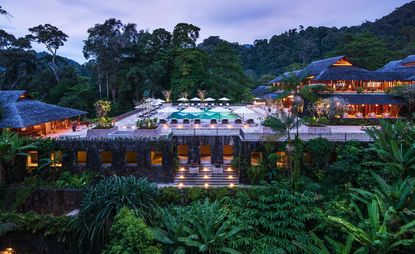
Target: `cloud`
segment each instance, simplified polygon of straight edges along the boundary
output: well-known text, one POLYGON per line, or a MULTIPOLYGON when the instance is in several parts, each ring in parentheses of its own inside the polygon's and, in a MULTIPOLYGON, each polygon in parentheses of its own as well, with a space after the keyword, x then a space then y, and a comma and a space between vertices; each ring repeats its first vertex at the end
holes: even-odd
MULTIPOLYGON (((201 40, 211 35, 217 35, 227 40, 243 43, 252 43, 256 39, 270 38, 271 36, 299 26, 343 26, 358 25, 366 20, 373 21, 389 13, 410 0, 312 0, 169 0, 119 0, 115 1, 85 0, 3 0, 1 5, 12 14, 12 18, 0 17, 0 28, 19 36, 27 34, 27 28, 40 24, 50 23, 58 27, 70 36, 68 42, 59 50, 59 54, 81 62, 85 62, 82 52, 83 42, 87 37, 87 29, 112 17, 120 19, 125 23, 131 22, 136 23, 138 29, 155 29, 161 27, 171 31, 178 22, 188 22, 201 27, 201 40)), ((35 49, 44 50, 41 45, 35 45, 35 49)))

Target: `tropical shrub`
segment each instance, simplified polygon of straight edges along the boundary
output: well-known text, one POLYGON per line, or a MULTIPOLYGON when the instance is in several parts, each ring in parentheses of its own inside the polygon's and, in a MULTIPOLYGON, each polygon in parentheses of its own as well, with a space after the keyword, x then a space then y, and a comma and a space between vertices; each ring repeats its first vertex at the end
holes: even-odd
POLYGON ((368 134, 373 140, 373 149, 378 156, 377 160, 370 163, 369 165, 380 167, 387 174, 393 177, 411 175, 415 175, 415 127, 412 122, 398 121, 394 123, 384 120, 380 122, 381 124, 381 128, 370 128, 366 130, 368 134))
POLYGON ((111 102, 107 100, 98 100, 94 105, 96 111, 97 117, 97 119, 93 121, 97 124, 95 128, 101 129, 112 128, 113 126, 113 119, 107 116, 108 114, 111 110, 111 102))
POLYGON ((338 242, 331 238, 327 236, 325 237, 325 241, 321 239, 315 234, 311 232, 310 234, 311 238, 310 242, 306 244, 295 242, 294 243, 306 253, 309 254, 349 254, 353 253, 357 254, 358 252, 352 250, 354 239, 354 235, 349 235, 346 239, 345 243, 338 242))
POLYGON ((331 158, 335 149, 334 144, 328 140, 324 138, 315 138, 317 139, 312 139, 308 141, 305 145, 304 151, 308 154, 310 159, 308 164, 306 162, 306 171, 310 177, 315 178, 313 179, 319 178, 318 174, 324 172, 328 167, 331 158))
POLYGON ((111 176, 86 189, 81 205, 78 218, 73 224, 75 231, 75 238, 79 242, 78 249, 86 248, 93 252, 101 249, 107 241, 109 232, 115 216, 122 207, 130 208, 135 214, 146 220, 146 222, 150 222, 157 209, 155 198, 158 192, 156 184, 150 182, 144 178, 139 179, 132 176, 127 177, 121 176, 111 176))
POLYGON ((138 119, 136 123, 136 126, 140 129, 155 129, 159 126, 157 125, 158 119, 156 118, 146 118, 142 119, 138 119))
POLYGON ((233 242, 233 247, 245 253, 281 253, 284 251, 290 253, 300 253, 300 249, 292 241, 300 242, 305 244, 308 240, 308 231, 313 224, 318 218, 314 202, 316 198, 314 193, 307 191, 301 193, 293 191, 283 186, 274 184, 263 187, 252 188, 249 192, 238 192, 236 198, 232 198, 224 199, 224 203, 230 212, 233 225, 242 229, 233 242))
POLYGON ((166 249, 167 253, 185 253, 186 250, 192 253, 228 253, 235 254, 240 253, 231 247, 231 243, 240 230, 239 227, 236 227, 230 223, 228 211, 222 209, 217 202, 210 203, 207 198, 204 202, 196 202, 185 208, 179 208, 175 210, 175 216, 165 210, 162 210, 162 223, 161 228, 156 229, 155 234, 155 238, 162 243, 166 245, 166 249))
POLYGON ((154 240, 153 231, 149 228, 146 225, 142 218, 137 217, 134 212, 124 206, 118 213, 115 218, 109 234, 111 240, 102 254, 133 254, 137 253, 144 254, 156 254, 161 252, 158 246, 154 244, 154 240))
POLYGON ((10 213, 0 212, 0 236, 12 232, 25 232, 31 234, 39 234, 45 236, 51 236, 55 237, 59 241, 66 241, 68 235, 70 231, 69 223, 70 219, 65 216, 58 216, 42 215, 32 212, 25 213, 21 214, 15 213, 10 213))
POLYGON ((380 208, 383 204, 374 199, 367 206, 367 218, 362 214, 364 214, 358 206, 354 206, 356 214, 361 221, 356 225, 344 219, 333 216, 327 217, 331 220, 340 224, 347 233, 353 235, 356 240, 360 245, 357 251, 359 253, 377 253, 381 254, 386 253, 403 253, 410 250, 414 251, 415 241, 414 237, 415 227, 415 220, 397 227, 393 224, 396 218, 396 210, 392 207, 388 207, 385 213, 382 213, 380 208))
POLYGON ((0 184, 7 180, 8 175, 13 168, 15 163, 16 158, 20 155, 22 156, 26 156, 25 151, 32 149, 36 149, 36 142, 33 142, 24 137, 20 137, 17 133, 14 133, 8 130, 3 130, 0 134, 0 184))
POLYGON ((376 187, 371 191, 366 190, 362 189, 352 189, 354 198, 368 205, 375 199, 380 203, 380 211, 382 214, 386 214, 388 208, 391 207, 396 211, 402 220, 402 222, 408 223, 409 222, 415 220, 415 178, 398 179, 392 184, 388 184, 383 178, 373 172, 372 175, 376 182, 376 187))

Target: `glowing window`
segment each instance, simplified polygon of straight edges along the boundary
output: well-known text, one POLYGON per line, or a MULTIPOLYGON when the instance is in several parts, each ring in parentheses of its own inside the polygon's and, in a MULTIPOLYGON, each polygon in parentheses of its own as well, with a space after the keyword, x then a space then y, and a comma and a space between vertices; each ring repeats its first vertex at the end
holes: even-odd
POLYGON ((137 153, 133 151, 127 151, 125 157, 126 163, 129 164, 137 164, 138 160, 137 159, 137 153))
POLYGON ((162 154, 160 152, 156 151, 151 151, 150 158, 151 156, 151 165, 153 166, 157 166, 162 165, 162 154))
POLYGON ((100 153, 100 157, 102 164, 112 164, 112 152, 110 151, 103 151, 100 153))
POLYGON ((252 166, 256 166, 259 165, 260 162, 262 157, 262 153, 260 152, 251 152, 251 164, 252 166))
POLYGON ((55 152, 51 152, 50 158, 51 162, 51 166, 54 167, 62 167, 62 158, 63 156, 61 151, 53 151, 55 152))
POLYGON ((80 164, 86 164, 87 160, 87 152, 85 151, 78 151, 77 154, 77 163, 80 164))
POLYGON ((280 157, 277 160, 276 165, 279 167, 286 167, 288 164, 288 158, 286 152, 282 151, 279 151, 275 153, 280 157))
POLYGON ((30 168, 38 167, 38 152, 36 151, 29 151, 28 154, 27 159, 26 166, 30 168))

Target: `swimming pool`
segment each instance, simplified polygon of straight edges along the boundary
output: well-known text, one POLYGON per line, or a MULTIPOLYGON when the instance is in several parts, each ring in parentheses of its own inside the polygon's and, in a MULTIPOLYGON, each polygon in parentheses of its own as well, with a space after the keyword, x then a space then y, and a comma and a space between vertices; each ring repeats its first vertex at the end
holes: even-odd
POLYGON ((171 114, 168 118, 171 119, 226 119, 233 120, 239 118, 238 116, 232 113, 221 113, 211 112, 207 110, 209 109, 205 109, 203 112, 199 113, 188 113, 176 112, 171 114))

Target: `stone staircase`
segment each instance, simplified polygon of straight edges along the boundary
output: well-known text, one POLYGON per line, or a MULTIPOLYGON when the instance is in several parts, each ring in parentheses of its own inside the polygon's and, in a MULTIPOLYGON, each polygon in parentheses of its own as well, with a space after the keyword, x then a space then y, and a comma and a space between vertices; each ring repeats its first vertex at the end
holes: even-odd
POLYGON ((229 165, 223 165, 223 174, 219 174, 213 173, 213 165, 203 165, 199 167, 199 173, 195 174, 189 172, 189 168, 186 166, 180 166, 178 170, 174 181, 174 185, 180 187, 196 186, 211 187, 217 187, 222 186, 233 187, 238 185, 239 179, 236 171, 229 165))

